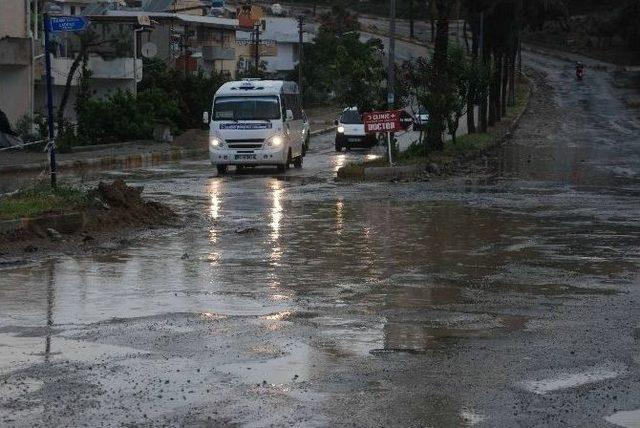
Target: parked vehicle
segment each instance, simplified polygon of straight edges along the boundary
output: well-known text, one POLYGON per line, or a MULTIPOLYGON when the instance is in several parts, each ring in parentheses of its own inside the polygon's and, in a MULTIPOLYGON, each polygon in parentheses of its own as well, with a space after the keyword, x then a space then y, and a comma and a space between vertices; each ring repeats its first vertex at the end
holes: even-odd
POLYGON ((344 148, 349 149, 353 147, 360 147, 369 148, 377 145, 377 139, 375 134, 369 134, 365 133, 365 129, 361 114, 355 106, 344 110, 338 120, 336 120, 335 151, 340 152, 344 148))
POLYGON ((226 174, 229 164, 240 168, 247 166, 272 165, 284 172, 292 164, 297 168, 302 168, 305 138, 304 117, 298 87, 296 82, 247 79, 242 81, 227 82, 220 87, 214 96, 211 117, 207 111, 203 115, 203 121, 209 125, 209 150, 211 163, 216 166, 219 174, 226 174))

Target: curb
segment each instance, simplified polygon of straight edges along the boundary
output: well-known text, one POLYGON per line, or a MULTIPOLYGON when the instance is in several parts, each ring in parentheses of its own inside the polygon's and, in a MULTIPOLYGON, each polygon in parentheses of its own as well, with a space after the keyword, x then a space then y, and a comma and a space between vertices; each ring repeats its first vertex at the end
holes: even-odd
POLYGON ((31 232, 38 235, 46 235, 46 231, 50 228, 64 234, 71 234, 76 232, 83 228, 87 223, 85 214, 82 212, 70 212, 70 213, 46 215, 37 217, 16 219, 12 220, 0 221, 0 234, 5 234, 23 230, 31 232))
MULTIPOLYGON (((110 168, 116 166, 126 168, 133 168, 151 165, 156 165, 161 163, 174 161, 185 158, 197 157, 208 154, 208 149, 172 149, 168 151, 143 153, 115 156, 107 156, 99 158, 89 159, 78 159, 65 161, 61 161, 57 163, 58 170, 97 168, 110 168)), ((23 173, 41 171, 49 167, 48 162, 44 162, 0 167, 0 174, 23 173)))
POLYGON ((372 167, 364 168, 364 179, 370 179, 395 180, 400 180, 413 177, 416 173, 424 171, 426 167, 425 163, 415 165, 400 166, 380 167, 372 167))
POLYGON ((529 86, 528 94, 526 103, 524 107, 520 113, 515 117, 505 133, 505 134, 500 137, 497 144, 502 144, 511 138, 514 131, 519 127, 521 119, 528 110, 533 96, 533 84, 530 79, 525 77, 529 86))

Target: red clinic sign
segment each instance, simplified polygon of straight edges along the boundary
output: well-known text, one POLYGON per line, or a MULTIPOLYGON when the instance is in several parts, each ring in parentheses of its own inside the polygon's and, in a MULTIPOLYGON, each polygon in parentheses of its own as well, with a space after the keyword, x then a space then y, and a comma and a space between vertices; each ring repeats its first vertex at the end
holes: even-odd
POLYGON ((365 133, 378 133, 397 132, 403 130, 400 119, 400 111, 393 110, 389 111, 372 112, 363 114, 363 120, 365 127, 365 133))

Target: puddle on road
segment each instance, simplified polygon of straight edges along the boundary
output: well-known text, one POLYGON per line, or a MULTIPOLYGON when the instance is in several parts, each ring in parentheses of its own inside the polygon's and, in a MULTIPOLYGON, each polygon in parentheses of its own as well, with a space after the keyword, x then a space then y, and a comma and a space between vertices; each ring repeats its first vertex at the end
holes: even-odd
POLYGON ((298 344, 284 350, 283 356, 260 361, 247 361, 239 363, 224 364, 217 368, 218 371, 232 375, 237 377, 248 384, 276 386, 290 384, 296 382, 303 382, 309 380, 313 350, 305 344, 298 344))
MULTIPOLYGON (((570 224, 554 218, 510 213, 455 203, 396 200, 381 193, 378 185, 344 196, 339 189, 323 190, 320 196, 294 183, 267 177, 251 179, 172 180, 168 183, 155 182, 151 189, 183 202, 182 209, 194 215, 182 231, 155 230, 131 245, 102 253, 60 257, 36 266, 5 269, 0 277, 0 326, 32 326, 34 336, 43 325, 55 329, 111 320, 150 316, 166 319, 170 313, 195 314, 204 321, 229 323, 215 331, 215 340, 236 345, 241 336, 246 340, 242 362, 233 349, 220 351, 215 368, 248 384, 288 385, 315 379, 314 364, 319 358, 324 374, 343 358, 422 358, 432 350, 502 337, 527 328, 528 315, 501 313, 500 305, 519 299, 528 312, 534 295, 549 305, 559 304, 582 287, 599 291, 627 274, 630 264, 617 263, 599 275, 592 268, 611 259, 610 247, 619 249, 616 257, 634 258, 635 248, 629 233, 623 239, 611 227, 589 222, 587 234, 584 224, 570 224), (257 228, 259 233, 235 233, 240 224, 257 228), (306 344, 290 344, 304 328, 306 344), (252 322, 260 323, 246 339, 242 335, 252 322), (576 257, 557 262, 568 251, 576 257), (471 305, 481 313, 466 313, 471 305)), ((176 338, 185 341, 166 344, 171 355, 201 351, 202 339, 191 325, 159 325, 153 331, 133 322, 130 336, 111 335, 113 328, 96 328, 85 350, 84 343, 56 336, 52 340, 52 358, 72 358, 75 350, 96 359, 107 353, 111 359, 130 351, 125 347, 98 344, 102 341, 135 341, 139 329, 148 336, 176 338)), ((42 362, 46 337, 20 338, 0 333, 0 368, 7 371, 21 354, 20 365, 42 362)), ((618 370, 555 377, 527 386, 536 393, 544 393, 618 375, 618 370)), ((156 352, 166 342, 142 339, 147 349, 156 352)))
POLYGON ((640 409, 635 410, 627 411, 620 411, 613 414, 609 416, 604 418, 608 422, 617 426, 628 428, 640 428, 640 409))
POLYGON ((466 426, 474 426, 483 422, 488 418, 483 415, 476 413, 471 410, 467 409, 461 409, 460 416, 466 426))
POLYGON ((131 355, 145 355, 146 353, 133 348, 101 344, 70 339, 55 335, 47 335, 43 337, 20 337, 0 332, 0 357, 0 374, 4 374, 42 363, 48 364, 55 361, 67 361, 93 364, 103 357, 109 359, 131 355))
POLYGON ((602 365, 587 368, 579 372, 571 372, 558 374, 542 380, 527 381, 522 384, 525 389, 531 392, 542 395, 556 391, 573 388, 585 385, 596 383, 623 376, 628 372, 628 368, 623 363, 607 363, 602 365))

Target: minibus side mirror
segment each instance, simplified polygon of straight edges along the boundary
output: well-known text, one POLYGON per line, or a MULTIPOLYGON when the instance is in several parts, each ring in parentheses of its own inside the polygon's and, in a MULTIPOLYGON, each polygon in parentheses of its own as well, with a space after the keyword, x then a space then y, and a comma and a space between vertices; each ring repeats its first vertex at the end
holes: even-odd
POLYGON ((209 112, 205 111, 204 113, 203 111, 202 119, 203 123, 207 125, 209 124, 209 112))
POLYGON ((293 120, 294 118, 292 110, 288 109, 286 111, 286 120, 289 121, 293 120))

